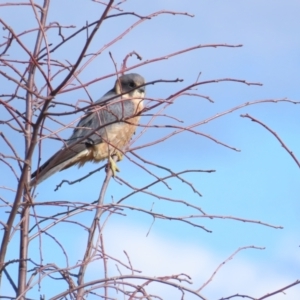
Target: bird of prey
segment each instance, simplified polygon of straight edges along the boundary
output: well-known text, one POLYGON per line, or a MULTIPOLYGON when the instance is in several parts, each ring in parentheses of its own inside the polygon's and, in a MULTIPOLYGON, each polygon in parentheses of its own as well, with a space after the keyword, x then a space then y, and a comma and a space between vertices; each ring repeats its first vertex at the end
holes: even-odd
POLYGON ((68 168, 76 164, 80 167, 89 161, 94 162, 98 162, 108 158, 114 177, 115 172, 119 170, 111 156, 116 155, 120 161, 122 158, 122 151, 128 143, 135 131, 140 118, 139 114, 143 108, 143 99, 145 95, 144 78, 137 73, 130 73, 119 77, 116 81, 115 86, 96 102, 94 106, 86 112, 82 119, 78 123, 71 136, 65 143, 64 147, 56 153, 49 159, 31 175, 32 180, 30 184, 32 186, 38 184, 57 172, 68 168))

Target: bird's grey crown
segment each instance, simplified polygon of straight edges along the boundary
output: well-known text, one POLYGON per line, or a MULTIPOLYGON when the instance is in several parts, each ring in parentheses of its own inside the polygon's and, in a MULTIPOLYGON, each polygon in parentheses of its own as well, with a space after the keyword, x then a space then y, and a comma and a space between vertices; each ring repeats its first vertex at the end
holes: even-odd
POLYGON ((119 77, 116 81, 116 85, 118 84, 118 80, 120 82, 123 94, 125 92, 127 92, 136 88, 139 87, 140 92, 145 92, 145 87, 143 86, 141 86, 145 84, 144 78, 138 74, 136 73, 129 73, 131 74, 126 74, 122 76, 119 77))
POLYGON ((136 87, 139 87, 138 90, 143 93, 145 93, 145 86, 142 86, 146 83, 145 82, 144 78, 140 75, 136 73, 130 73, 119 77, 116 81, 115 86, 98 100, 94 103, 96 104, 101 103, 106 104, 107 102, 114 101, 118 96, 118 94, 116 94, 116 87, 118 83, 118 81, 121 85, 121 89, 122 93, 126 93, 129 91, 135 90, 136 87))

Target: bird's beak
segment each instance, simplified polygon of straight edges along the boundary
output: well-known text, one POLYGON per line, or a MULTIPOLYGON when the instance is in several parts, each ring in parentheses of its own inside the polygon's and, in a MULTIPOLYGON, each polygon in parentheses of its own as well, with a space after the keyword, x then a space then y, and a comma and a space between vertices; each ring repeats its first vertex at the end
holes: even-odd
POLYGON ((145 86, 141 87, 137 90, 141 93, 145 93, 145 87, 143 87, 145 86))

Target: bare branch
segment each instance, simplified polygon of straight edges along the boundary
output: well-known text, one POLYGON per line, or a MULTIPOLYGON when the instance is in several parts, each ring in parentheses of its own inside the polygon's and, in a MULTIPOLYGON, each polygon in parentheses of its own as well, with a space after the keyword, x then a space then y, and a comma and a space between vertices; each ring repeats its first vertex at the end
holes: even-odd
POLYGON ((197 288, 197 292, 199 292, 205 287, 212 281, 214 277, 225 264, 234 258, 235 255, 239 252, 246 249, 256 249, 263 250, 266 248, 262 247, 250 246, 247 246, 239 248, 237 250, 224 261, 221 263, 213 273, 209 279, 198 289, 197 288))
POLYGON ((287 151, 296 163, 300 169, 300 163, 299 161, 294 154, 285 144, 275 131, 274 131, 271 129, 266 125, 257 119, 253 117, 248 114, 242 114, 241 117, 246 118, 252 119, 250 120, 259 124, 265 128, 274 135, 276 139, 280 142, 281 146, 287 151))

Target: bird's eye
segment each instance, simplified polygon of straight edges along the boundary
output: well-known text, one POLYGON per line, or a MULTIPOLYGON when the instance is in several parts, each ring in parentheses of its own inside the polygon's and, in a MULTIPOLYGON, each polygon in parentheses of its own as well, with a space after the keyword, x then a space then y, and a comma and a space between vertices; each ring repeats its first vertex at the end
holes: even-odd
POLYGON ((135 83, 133 81, 129 83, 129 87, 132 88, 136 87, 135 83))

